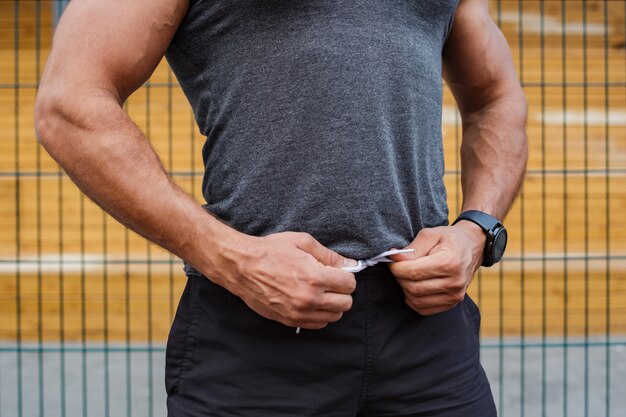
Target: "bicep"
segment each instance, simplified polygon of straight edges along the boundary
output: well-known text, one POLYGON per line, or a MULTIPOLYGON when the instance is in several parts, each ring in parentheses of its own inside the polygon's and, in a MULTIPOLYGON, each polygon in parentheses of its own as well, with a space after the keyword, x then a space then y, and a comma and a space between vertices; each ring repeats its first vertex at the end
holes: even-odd
POLYGON ((42 88, 53 87, 53 95, 64 93, 79 94, 85 91, 102 91, 112 94, 120 104, 136 89, 147 80, 160 61, 186 11, 188 0, 123 0, 113 1, 91 0, 73 0, 67 7, 56 31, 51 52, 42 81, 42 88))
POLYGON ((520 92, 520 87, 508 44, 502 33, 490 16, 485 0, 462 0, 455 16, 455 21, 443 52, 443 59, 444 77, 455 97, 462 113, 479 109, 514 92, 520 92))

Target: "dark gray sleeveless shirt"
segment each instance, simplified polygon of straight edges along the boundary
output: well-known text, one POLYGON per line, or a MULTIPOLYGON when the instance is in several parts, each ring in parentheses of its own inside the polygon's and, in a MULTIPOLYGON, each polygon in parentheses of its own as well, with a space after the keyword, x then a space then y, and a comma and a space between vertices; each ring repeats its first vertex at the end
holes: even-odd
POLYGON ((205 173, 202 187, 208 210, 231 226, 247 234, 260 236, 282 231, 306 231, 325 245, 352 258, 367 258, 392 247, 402 247, 409 243, 421 228, 448 224, 441 131, 442 88, 441 53, 459 0, 192 0, 190 8, 165 55, 191 104, 200 130, 207 138, 203 151, 205 173))

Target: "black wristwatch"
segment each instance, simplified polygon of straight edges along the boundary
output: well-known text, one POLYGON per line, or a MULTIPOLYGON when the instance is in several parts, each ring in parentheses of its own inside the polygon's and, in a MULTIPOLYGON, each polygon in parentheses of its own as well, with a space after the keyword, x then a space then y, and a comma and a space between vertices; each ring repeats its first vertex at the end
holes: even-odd
POLYGON ((494 217, 486 213, 476 210, 469 210, 460 214, 454 222, 453 225, 462 220, 467 220, 476 224, 482 228, 485 233, 487 238, 484 250, 482 266, 488 267, 500 261, 504 253, 506 247, 508 235, 506 229, 500 221, 494 217))

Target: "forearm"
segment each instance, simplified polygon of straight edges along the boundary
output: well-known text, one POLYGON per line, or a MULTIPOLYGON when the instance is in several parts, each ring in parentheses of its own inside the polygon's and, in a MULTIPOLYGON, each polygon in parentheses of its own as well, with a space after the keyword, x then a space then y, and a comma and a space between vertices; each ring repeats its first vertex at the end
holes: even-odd
POLYGON ((463 203, 462 210, 481 210, 501 219, 505 217, 512 205, 522 184, 525 172, 528 152, 525 128, 526 120, 526 103, 520 88, 477 110, 463 115, 463 139, 461 149, 463 203))
POLYGON ((141 235, 170 251, 208 274, 216 272, 212 260, 216 252, 223 251, 236 244, 232 241, 241 238, 240 234, 206 213, 200 206, 168 177, 159 159, 144 135, 129 119, 116 100, 105 93, 91 95, 80 100, 64 97, 52 99, 44 90, 37 101, 36 122, 37 132, 42 145, 63 168, 84 193, 119 221, 141 235))
POLYGON ((444 76, 457 102, 463 122, 463 136, 461 152, 463 203, 462 211, 474 209, 486 212, 500 219, 504 218, 510 209, 523 181, 527 159, 527 148, 525 128, 527 109, 526 103, 506 39, 491 18, 485 0, 462 0, 457 10, 453 27, 443 52, 444 76))

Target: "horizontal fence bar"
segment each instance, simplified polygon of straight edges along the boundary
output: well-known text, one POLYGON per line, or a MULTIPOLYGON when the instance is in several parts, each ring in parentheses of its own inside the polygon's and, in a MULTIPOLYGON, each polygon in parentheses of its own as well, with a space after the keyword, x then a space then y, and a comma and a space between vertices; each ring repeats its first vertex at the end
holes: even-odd
MULTIPOLYGON (((9 263, 14 264, 43 265, 41 266, 62 264, 67 265, 107 265, 168 264, 178 265, 182 262, 177 258, 169 259, 144 259, 140 258, 136 259, 64 259, 60 256, 57 260, 51 259, 17 259, 6 258, 0 259, 0 264, 5 264, 9 263)), ((522 257, 518 256, 506 256, 502 262, 539 261, 582 261, 586 260, 597 261, 622 261, 626 260, 626 254, 604 255, 590 255, 579 254, 575 255, 526 255, 522 257)))
MULTIPOLYGON (((626 81, 623 82, 619 81, 605 83, 603 82, 526 82, 521 83, 522 87, 534 88, 541 87, 619 87, 626 87, 626 81)), ((16 84, 4 83, 0 85, 0 89, 35 89, 39 88, 39 84, 35 83, 26 83, 16 84)), ((179 83, 155 82, 143 85, 144 87, 148 86, 152 88, 177 88, 179 83)))
MULTIPOLYGON (((111 352, 165 352, 166 348, 164 345, 137 345, 119 346, 105 345, 93 346, 89 345, 81 346, 74 345, 32 346, 0 346, 0 353, 11 353, 15 352, 30 353, 49 352, 56 353, 65 352, 69 353, 82 352, 92 352, 96 353, 111 352)), ((540 342, 481 342, 481 349, 535 349, 576 348, 595 347, 599 348, 608 346, 613 347, 626 347, 626 339, 611 340, 591 341, 586 342, 584 341, 540 342)))
MULTIPOLYGON (((526 176, 539 176, 543 175, 548 176, 577 175, 607 175, 611 176, 618 175, 626 175, 626 168, 615 168, 603 169, 547 169, 543 170, 537 169, 529 169, 526 176)), ((65 177, 69 178, 66 173, 55 171, 44 171, 40 172, 32 171, 22 171, 18 172, 6 171, 0 171, 0 177, 13 178, 31 177, 34 178, 54 178, 65 177)), ((168 171, 168 175, 176 177, 203 177, 204 171, 175 171, 168 171)), ((444 175, 461 175, 461 170, 446 170, 444 175)))

